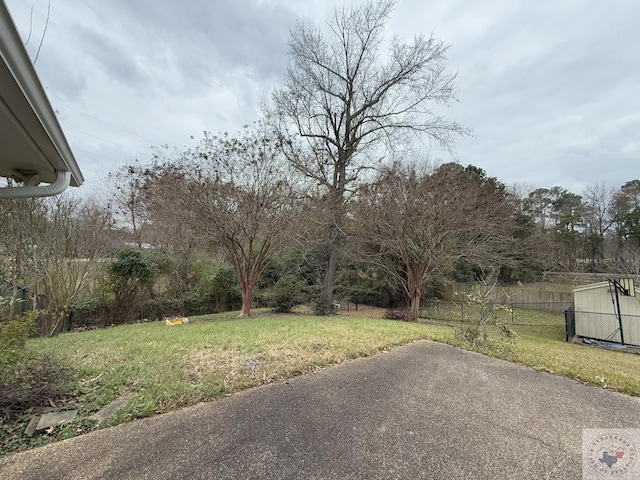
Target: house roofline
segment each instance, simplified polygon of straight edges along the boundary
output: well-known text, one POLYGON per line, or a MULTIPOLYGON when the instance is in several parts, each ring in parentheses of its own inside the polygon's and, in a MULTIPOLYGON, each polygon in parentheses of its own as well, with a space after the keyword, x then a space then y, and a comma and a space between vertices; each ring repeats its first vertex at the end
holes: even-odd
MULTIPOLYGON (((34 161, 39 168, 24 173, 17 169, 11 176, 25 183, 25 187, 8 187, 1 190, 16 190, 22 188, 36 188, 41 181, 53 184, 65 179, 64 171, 70 173, 69 185, 78 186, 83 183, 84 179, 47 96, 28 55, 4 1, 0 0, 0 71, 4 87, 0 92, 0 115, 4 115, 23 135, 24 151, 31 150, 41 152, 34 161)), ((33 191, 51 195, 54 189, 45 188, 33 191)), ((12 196, 12 192, 3 192, 3 196, 12 196)))

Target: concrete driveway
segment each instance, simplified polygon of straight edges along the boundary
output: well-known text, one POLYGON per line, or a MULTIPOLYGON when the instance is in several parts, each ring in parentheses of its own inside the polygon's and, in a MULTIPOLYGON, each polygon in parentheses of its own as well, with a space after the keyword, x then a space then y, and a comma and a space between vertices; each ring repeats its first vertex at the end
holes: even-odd
POLYGON ((288 381, 258 388, 218 401, 104 430, 0 459, 0 479, 12 479, 350 479, 581 479, 581 437, 583 428, 640 428, 640 400, 433 342, 423 341, 288 381))

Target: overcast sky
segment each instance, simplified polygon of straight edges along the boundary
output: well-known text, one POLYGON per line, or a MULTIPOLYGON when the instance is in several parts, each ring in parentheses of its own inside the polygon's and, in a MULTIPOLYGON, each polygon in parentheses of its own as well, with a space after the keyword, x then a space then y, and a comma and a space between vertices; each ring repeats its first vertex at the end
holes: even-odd
MULTIPOLYGON (((386 32, 408 39, 419 33, 432 34, 449 44, 449 70, 458 72, 458 103, 446 112, 449 117, 473 129, 475 136, 457 141, 455 155, 432 149, 434 159, 477 165, 505 183, 544 187, 561 185, 579 194, 585 186, 605 182, 614 188, 640 176, 640 2, 636 0, 429 0, 400 0, 386 32)), ((286 69, 289 32, 296 21, 325 23, 339 2, 314 0, 51 0, 50 21, 35 66, 87 182, 82 191, 99 189, 108 173, 136 159, 147 162, 155 145, 188 146, 203 131, 235 131, 259 117, 259 100, 282 81, 286 69)), ((27 49, 34 60, 45 25, 48 0, 4 0, 25 42, 32 29, 27 49)))

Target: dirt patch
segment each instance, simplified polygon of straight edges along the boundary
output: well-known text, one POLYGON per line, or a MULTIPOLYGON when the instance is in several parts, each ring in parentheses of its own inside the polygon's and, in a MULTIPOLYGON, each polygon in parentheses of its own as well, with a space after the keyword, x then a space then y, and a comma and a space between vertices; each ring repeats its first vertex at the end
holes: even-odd
POLYGON ((231 389, 239 382, 249 382, 257 384, 266 383, 285 374, 292 372, 299 372, 309 369, 314 370, 308 365, 320 362, 321 364, 339 362, 343 359, 330 350, 323 344, 317 343, 304 346, 292 346, 284 342, 270 347, 264 352, 251 355, 243 354, 238 349, 216 350, 207 348, 199 350, 184 356, 183 363, 189 374, 191 384, 195 386, 207 381, 214 377, 221 379, 225 387, 231 389))
MULTIPOLYGON (((357 310, 355 304, 350 304, 344 303, 339 303, 340 307, 336 315, 353 317, 379 319, 383 318, 387 309, 383 308, 375 307, 364 305, 358 305, 357 310)), ((297 307, 293 311, 294 313, 308 315, 313 315, 313 308, 309 305, 302 305, 297 307)))
POLYGON ((266 382, 273 375, 271 363, 273 363, 270 353, 264 354, 246 355, 235 349, 215 350, 205 348, 185 356, 183 360, 187 367, 192 385, 198 385, 208 377, 213 376, 223 379, 224 387, 233 389, 235 383, 249 381, 257 385, 266 382))
POLYGON ((197 383, 201 381, 206 376, 215 372, 226 372, 224 373, 239 372, 242 370, 243 359, 237 350, 214 350, 207 348, 185 355, 184 362, 191 377, 192 382, 197 383))
POLYGON ((347 310, 347 305, 342 305, 339 311, 339 315, 355 317, 372 318, 378 319, 383 318, 387 309, 383 308, 375 307, 364 305, 358 305, 357 309, 356 311, 355 305, 349 305, 347 310))

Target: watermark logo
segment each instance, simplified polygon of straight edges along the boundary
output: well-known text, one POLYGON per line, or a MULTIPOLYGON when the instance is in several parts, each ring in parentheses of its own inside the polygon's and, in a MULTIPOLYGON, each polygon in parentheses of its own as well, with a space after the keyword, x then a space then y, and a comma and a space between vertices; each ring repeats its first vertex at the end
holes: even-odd
POLYGON ((640 446, 640 429, 584 429, 582 441, 583 473, 583 479, 590 479, 615 478, 619 480, 640 480, 640 465, 637 460, 640 446))

